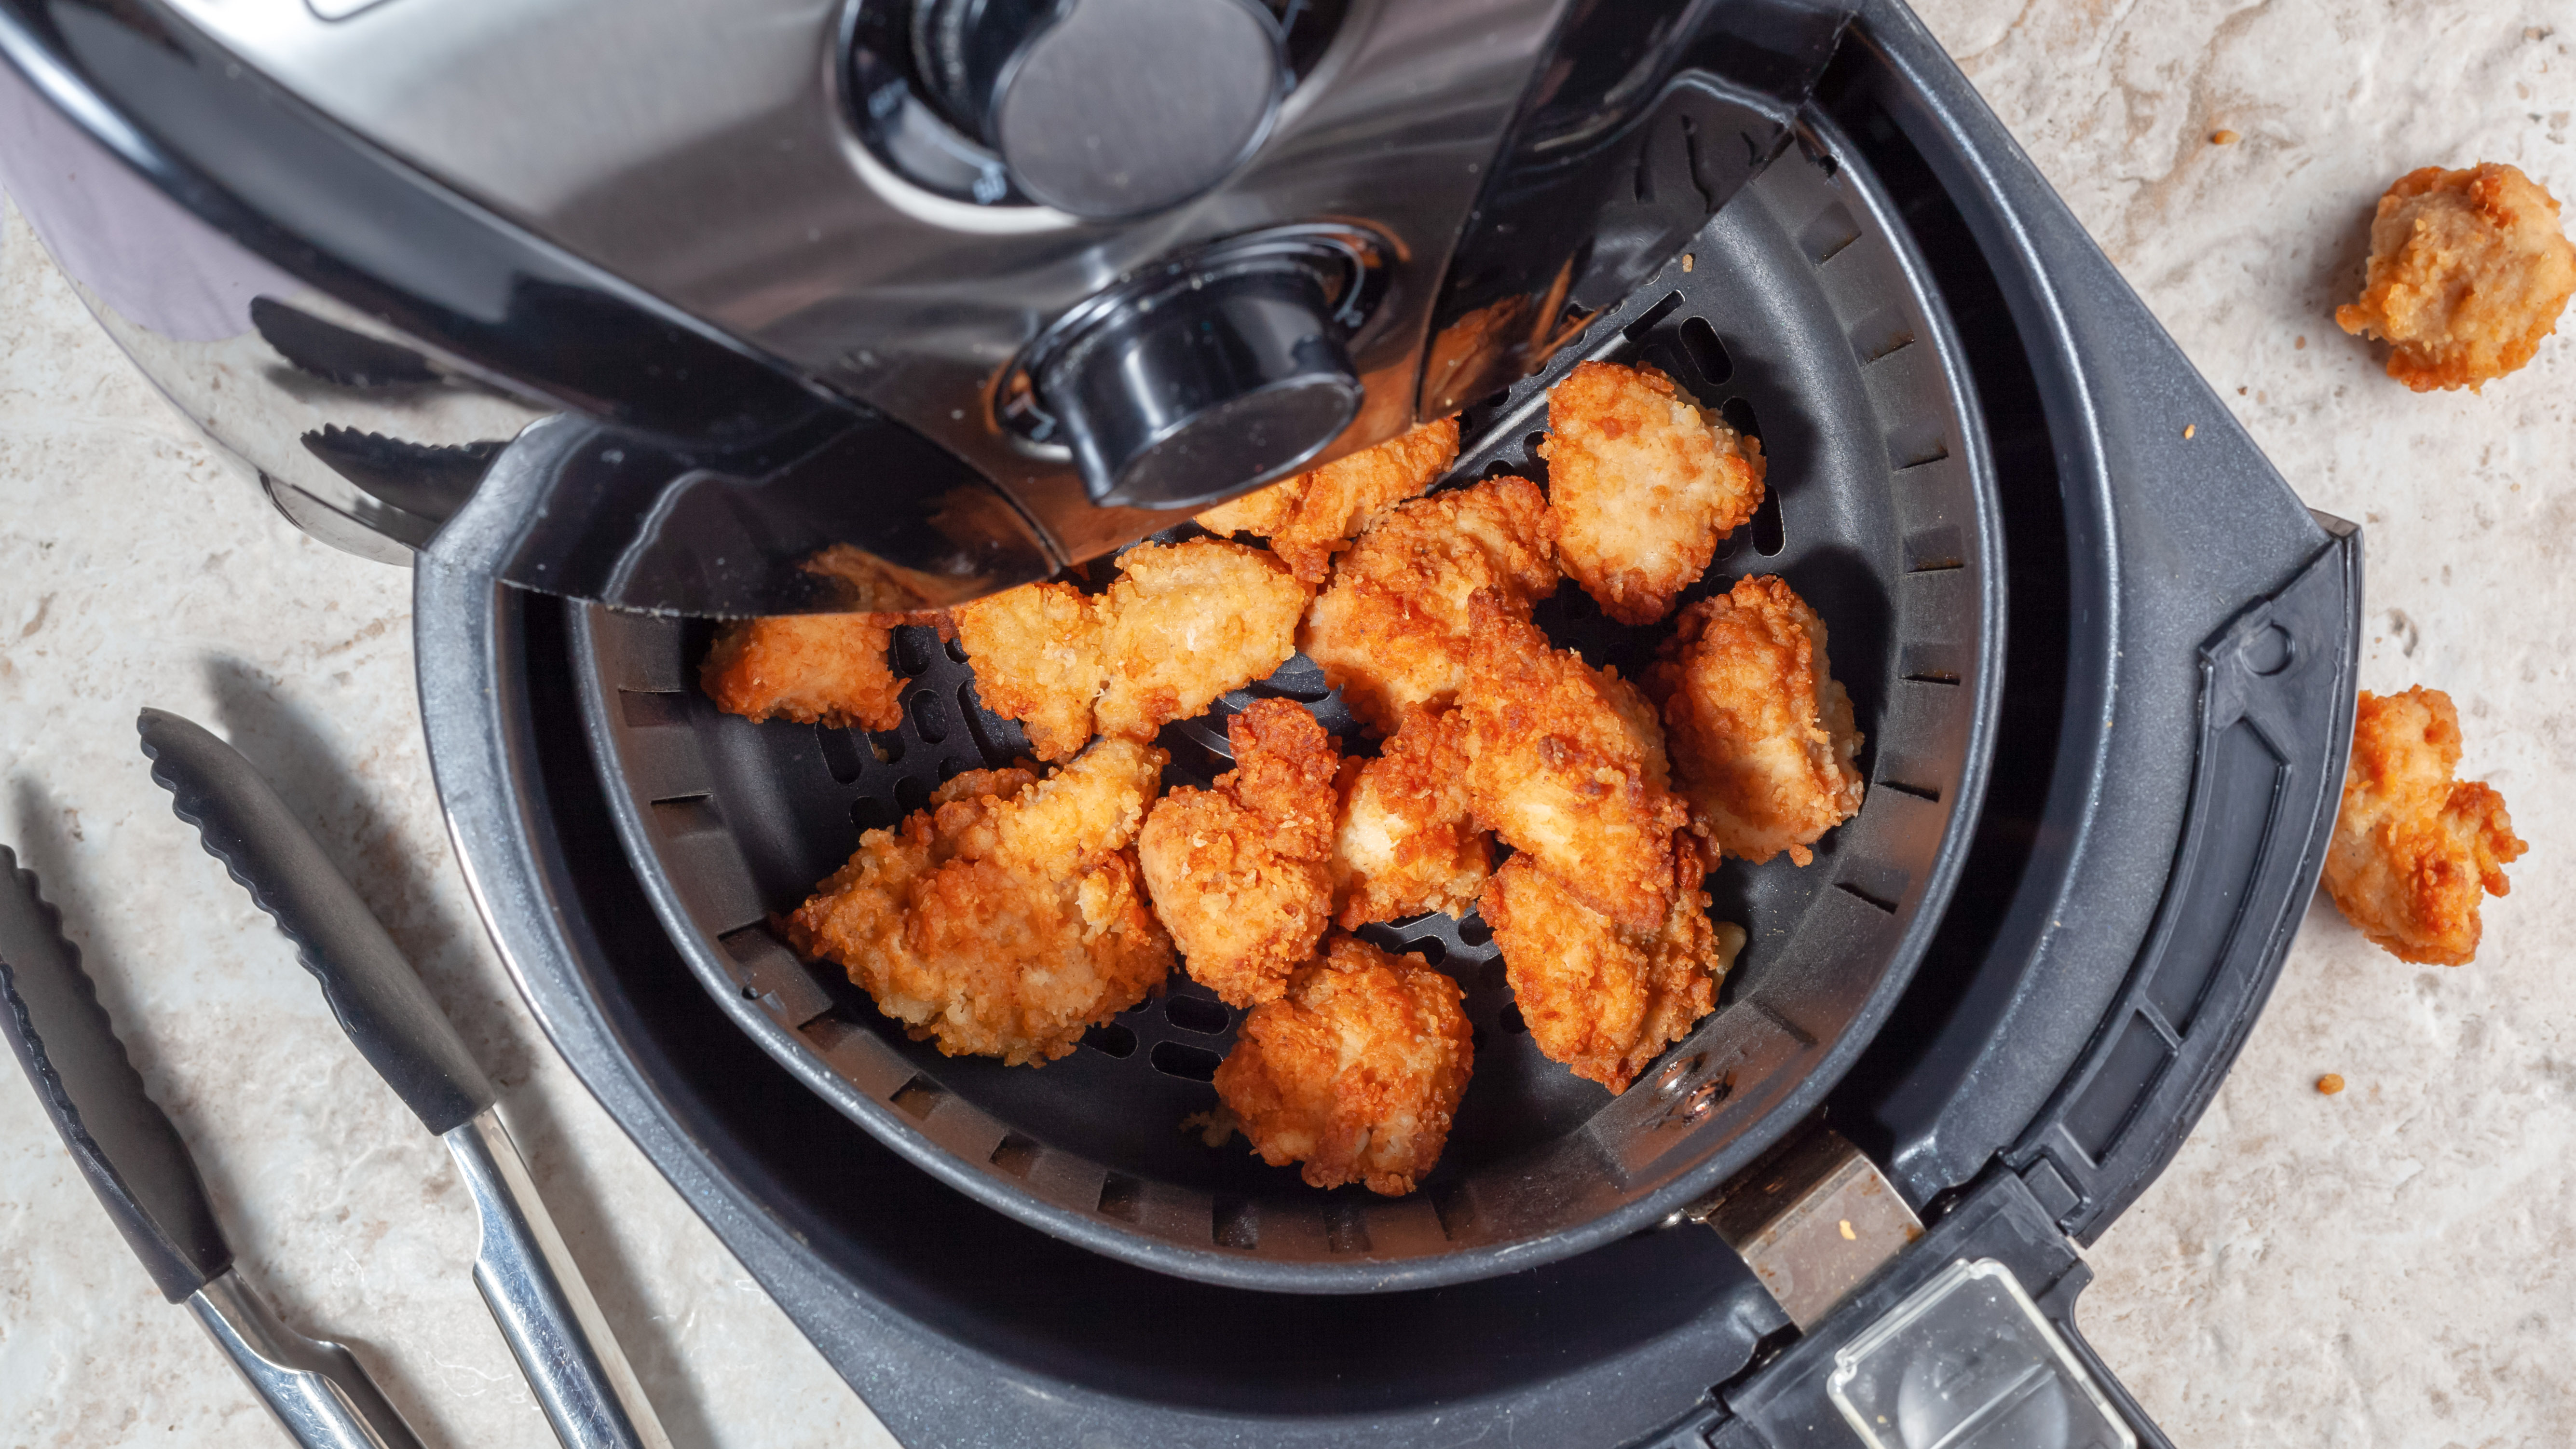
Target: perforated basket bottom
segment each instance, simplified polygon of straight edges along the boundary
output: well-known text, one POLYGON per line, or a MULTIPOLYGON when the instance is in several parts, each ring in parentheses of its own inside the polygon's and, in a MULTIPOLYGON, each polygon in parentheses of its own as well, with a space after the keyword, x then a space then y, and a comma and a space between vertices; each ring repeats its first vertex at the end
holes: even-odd
MULTIPOLYGON (((1178 975, 1168 994, 1093 1030, 1075 1054, 1037 1070, 951 1057, 909 1040, 831 966, 808 971, 766 926, 845 860, 859 830, 894 823, 960 770, 1011 763, 1026 747, 1019 727, 979 709, 963 654, 923 628, 897 631, 895 665, 910 681, 903 727, 876 737, 721 716, 692 685, 712 626, 592 612, 578 639, 586 705, 627 849, 681 950, 742 1027, 854 1120, 981 1200, 1104 1250, 1176 1272, 1257 1286, 1344 1289, 1415 1285, 1496 1271, 1638 1226, 1755 1153, 1830 1082, 1809 1080, 1852 1023, 1900 986, 1930 926, 1924 909, 1974 751, 1995 618, 1991 479, 1938 307, 1916 284, 1867 176, 1792 154, 1731 203, 1668 271, 1594 326, 1544 375, 1463 419, 1471 443, 1450 484, 1508 471, 1543 480, 1544 389, 1582 357, 1651 360, 1766 446, 1770 488, 1760 516, 1728 542, 1692 599, 1753 573, 1783 574, 1829 623, 1833 669, 1854 698, 1870 789, 1861 814, 1821 842, 1813 865, 1728 863, 1709 878, 1714 914, 1751 934, 1717 1012, 1619 1098, 1543 1059, 1521 1025, 1482 923, 1435 916, 1368 928, 1379 944, 1424 955, 1464 986, 1477 1067, 1439 1167, 1409 1200, 1314 1190, 1233 1143, 1212 1149, 1181 1123, 1216 1104, 1209 1078, 1231 1043, 1236 1014, 1178 975)), ((1165 784, 1204 784, 1226 767, 1222 718, 1264 692, 1305 702, 1353 753, 1372 749, 1304 658, 1160 739, 1173 753, 1165 784)), ((1550 637, 1632 674, 1669 630, 1617 626, 1569 582, 1537 614, 1550 637)))

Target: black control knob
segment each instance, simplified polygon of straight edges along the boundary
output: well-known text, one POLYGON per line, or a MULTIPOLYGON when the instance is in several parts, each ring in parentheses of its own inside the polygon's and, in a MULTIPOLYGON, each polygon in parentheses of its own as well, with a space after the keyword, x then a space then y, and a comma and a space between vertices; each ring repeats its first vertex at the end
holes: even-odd
POLYGON ((1256 0, 924 0, 914 15, 919 70, 953 120, 997 151, 1018 188, 1038 201, 1087 218, 1122 219, 1163 209, 1206 190, 1233 169, 1265 135, 1284 93, 1287 75, 1277 24, 1256 0))
POLYGON ((1347 350, 1333 325, 1326 281, 1309 267, 1290 263, 1173 277, 1168 285, 1117 301, 1071 331, 1032 369, 1035 392, 1073 456, 1093 500, 1104 504, 1160 508, 1193 507, 1293 471, 1335 439, 1355 416, 1364 393, 1347 350))

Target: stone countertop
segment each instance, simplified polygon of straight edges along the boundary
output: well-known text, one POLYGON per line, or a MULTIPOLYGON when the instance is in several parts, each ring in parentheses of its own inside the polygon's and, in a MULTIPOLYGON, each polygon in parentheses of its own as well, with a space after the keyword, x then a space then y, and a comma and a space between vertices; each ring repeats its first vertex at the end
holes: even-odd
MULTIPOLYGON (((2576 603, 2563 539, 2576 529, 2576 340, 2477 395, 2408 393, 2328 316, 2356 285, 2371 200, 2412 167, 2506 160, 2575 199, 2576 3, 1921 0, 1925 19, 2307 503, 2366 525, 2366 687, 2441 686, 2462 708, 2469 774, 2500 788, 2530 849, 2472 967, 2412 968, 2376 951, 2320 902, 2234 1072, 2172 1166, 2094 1248, 2084 1328, 2176 1442, 2480 1447, 2561 1441, 2576 1413, 2575 981, 2547 961, 2548 923, 2571 898, 2569 815, 2552 791, 2576 746, 2564 640, 2576 603), (2351 1084, 2331 1098, 2311 1086, 2326 1071, 2351 1084)), ((154 703, 207 721, 261 762, 376 908, 497 1078, 546 1197, 681 1449, 892 1441, 549 1051, 479 929, 437 813, 413 699, 405 572, 344 557, 297 534, 218 461, 97 331, 14 211, 0 218, 0 835, 43 875, 149 1085, 193 1147, 242 1264, 299 1327, 350 1342, 431 1443, 535 1447, 553 1442, 469 1281, 473 1214, 441 1151, 348 1047, 291 952, 148 782, 133 740, 134 709, 154 703)), ((163 1304, 101 1215, 27 1091, 0 1084, 0 1445, 57 1446, 270 1443, 262 1412, 184 1311, 163 1304)))

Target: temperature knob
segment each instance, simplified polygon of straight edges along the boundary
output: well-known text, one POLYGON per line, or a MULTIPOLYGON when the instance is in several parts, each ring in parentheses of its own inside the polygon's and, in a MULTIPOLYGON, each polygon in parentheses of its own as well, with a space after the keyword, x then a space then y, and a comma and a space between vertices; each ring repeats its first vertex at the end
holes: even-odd
POLYGON ((918 69, 952 120, 996 150, 1020 190, 1037 201, 1086 218, 1119 219, 1159 211, 1207 190, 1246 158, 1267 132, 1285 92, 1287 73, 1277 23, 1255 0, 926 0, 914 14, 918 69))

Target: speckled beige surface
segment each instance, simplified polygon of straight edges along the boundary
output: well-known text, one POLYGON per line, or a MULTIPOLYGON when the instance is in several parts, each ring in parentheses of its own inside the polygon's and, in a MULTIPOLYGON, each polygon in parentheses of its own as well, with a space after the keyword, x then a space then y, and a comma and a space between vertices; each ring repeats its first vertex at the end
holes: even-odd
MULTIPOLYGON (((2308 503, 2367 524, 2369 687, 2443 686, 2462 706, 2470 772, 2501 788, 2531 849, 2473 967, 2428 971, 2380 955, 2320 905, 2232 1077, 2170 1170, 2094 1249, 2087 1331, 2178 1443, 2430 1448, 2565 1443, 2576 1402, 2576 985, 2552 950, 2571 900, 2565 783, 2575 742, 2564 642, 2576 628, 2566 540, 2576 529, 2576 363, 2564 338, 2482 396, 2409 394, 2327 316, 2356 283, 2369 202, 2392 176, 2421 164, 2511 160, 2564 196, 2576 195, 2576 4, 1928 0, 1922 14, 2308 503), (2331 1099, 2310 1086, 2330 1070, 2352 1085, 2331 1099)), ((412 701, 405 576, 303 540, 212 458, 104 341, 14 216, 0 233, 0 834, 46 876, 148 1081, 198 1153, 241 1258, 299 1327, 348 1340, 436 1444, 536 1447, 550 1440, 466 1276, 472 1217, 438 1150, 348 1049, 286 947, 171 814, 133 749, 134 708, 159 703, 215 724, 282 779, 510 1091, 508 1109, 549 1199, 681 1446, 886 1443, 882 1430, 548 1052, 480 935, 437 818, 412 701)), ((256 1408, 184 1313, 163 1305, 109 1228, 13 1072, 0 1078, 0 1446, 268 1443, 256 1408)))

